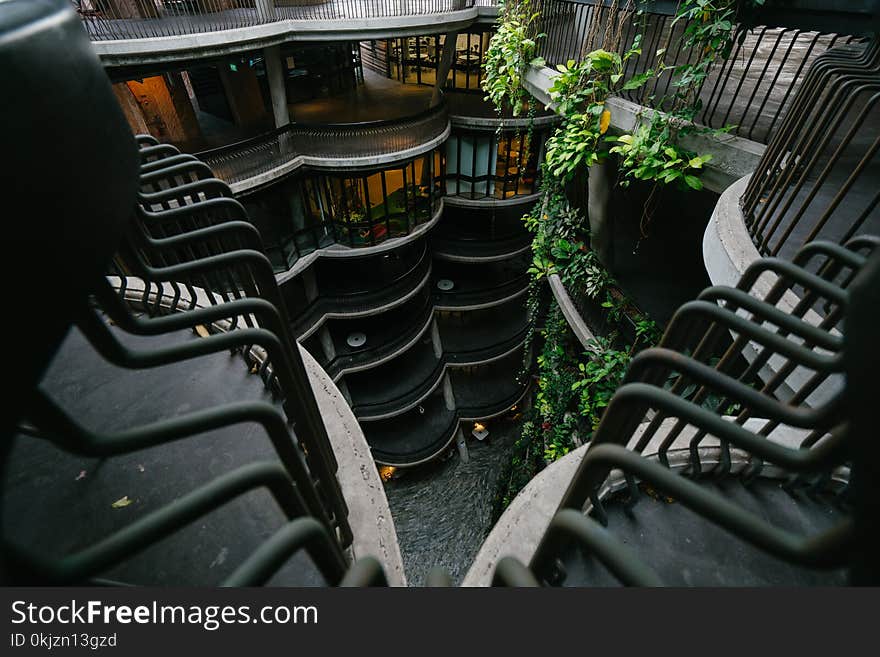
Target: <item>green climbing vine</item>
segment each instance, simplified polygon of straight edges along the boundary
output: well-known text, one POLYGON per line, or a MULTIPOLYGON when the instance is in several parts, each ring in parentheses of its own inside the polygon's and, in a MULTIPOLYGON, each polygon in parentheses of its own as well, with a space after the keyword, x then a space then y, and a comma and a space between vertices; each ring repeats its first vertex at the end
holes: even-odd
POLYGON ((498 28, 491 40, 485 56, 485 75, 481 86, 496 108, 500 112, 505 105, 510 107, 514 116, 519 116, 527 97, 526 91, 521 84, 525 73, 530 65, 540 66, 544 63, 543 59, 536 57, 537 41, 544 36, 536 33, 537 20, 540 14, 534 11, 531 5, 531 0, 501 0, 499 7, 499 21, 498 28))
MULTIPOLYGON (((543 321, 542 340, 534 362, 526 349, 523 375, 536 375, 534 405, 525 414, 522 434, 516 445, 507 487, 499 499, 502 510, 537 471, 591 438, 635 351, 659 342, 660 328, 627 296, 590 248, 589 222, 566 198, 565 185, 576 179, 577 173, 616 155, 619 185, 625 187, 635 180, 652 184, 642 219, 643 236, 652 215, 658 189, 670 184, 682 189, 702 190, 700 175, 712 156, 689 151, 680 141, 690 133, 709 131, 693 123, 701 109, 699 94, 713 64, 731 53, 737 9, 736 0, 681 0, 672 24, 683 23, 676 51, 697 53, 697 57, 683 64, 667 64, 666 55, 669 46, 643 54, 644 12, 622 11, 616 15, 619 23, 606 29, 602 47, 559 66, 548 95, 562 120, 547 142, 542 170, 541 199, 522 220, 533 236, 529 312, 534 327, 539 322, 542 281, 555 273, 571 295, 603 310, 606 332, 585 346, 575 340, 561 311, 554 303, 543 321), (640 113, 632 130, 624 134, 614 133, 610 97, 625 93, 639 92, 643 105, 657 108, 640 113), (621 43, 622 21, 636 15, 636 36, 628 43, 621 43), (664 75, 669 77, 670 96, 658 98, 653 95, 664 75), (634 59, 648 59, 647 65, 627 66, 634 59)), ((506 0, 487 54, 484 90, 500 112, 505 103, 516 111, 523 106, 526 93, 521 83, 530 65, 543 65, 537 54, 538 17, 527 0, 506 0)), ((528 339, 530 348, 537 332, 534 328, 528 339)))

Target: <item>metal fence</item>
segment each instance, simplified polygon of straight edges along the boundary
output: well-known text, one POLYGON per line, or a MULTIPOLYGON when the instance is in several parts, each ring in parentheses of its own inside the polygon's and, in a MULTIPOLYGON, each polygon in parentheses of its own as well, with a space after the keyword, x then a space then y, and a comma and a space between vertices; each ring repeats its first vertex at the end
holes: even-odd
POLYGON ((449 126, 448 110, 445 101, 411 118, 344 124, 323 124, 313 125, 294 123, 253 138, 196 154, 208 164, 218 177, 229 183, 240 182, 275 169, 301 156, 331 159, 346 159, 371 156, 390 155, 419 147, 443 135, 449 126))
POLYGON ((93 41, 152 38, 210 32, 242 28, 284 20, 336 20, 427 15, 457 11, 475 6, 473 0, 71 0, 82 19, 85 28, 93 41))
MULTIPOLYGON (((738 25, 734 29, 734 45, 730 56, 713 64, 699 91, 700 108, 694 121, 714 129, 732 125, 737 135, 763 143, 767 142, 789 107, 809 65, 818 55, 835 45, 853 42, 853 37, 774 27, 747 28, 738 25)), ((664 102, 674 91, 673 68, 695 62, 700 54, 682 46, 681 37, 686 25, 683 20, 673 25, 674 6, 655 5, 647 12, 637 13, 632 5, 574 0, 542 0, 538 31, 547 35, 539 40, 538 52, 552 68, 569 60, 579 61, 587 52, 600 48, 613 36, 619 36, 619 50, 628 49, 637 34, 642 33, 642 55, 628 60, 624 72, 624 80, 656 66, 658 50, 665 49, 664 64, 670 68, 653 82, 638 90, 622 92, 622 97, 645 106, 668 109, 668 104, 664 102)))
POLYGON ((561 584, 567 575, 559 567, 559 559, 573 544, 597 559, 622 583, 633 585, 661 585, 663 576, 647 567, 633 545, 625 545, 601 526, 606 521, 605 502, 612 492, 619 492, 634 506, 643 494, 639 482, 691 509, 706 522, 718 525, 739 539, 788 562, 814 568, 846 567, 856 540, 851 515, 828 531, 812 536, 800 536, 776 527, 712 489, 694 480, 706 475, 737 477, 747 485, 761 475, 781 479, 788 491, 839 496, 848 491, 852 449, 856 440, 873 439, 873 435, 855 436, 849 424, 854 410, 843 402, 849 393, 844 378, 862 358, 876 362, 876 343, 861 341, 855 354, 847 335, 835 330, 852 311, 863 321, 877 314, 873 303, 880 280, 880 262, 875 254, 880 238, 860 236, 844 246, 818 240, 800 249, 793 262, 770 258, 754 262, 736 288, 712 287, 678 310, 658 347, 638 353, 610 404, 528 568, 513 559, 502 559, 495 573, 495 584, 518 585, 561 584), (804 291, 796 308, 789 312, 778 304, 795 288, 804 291), (753 290, 758 279, 769 274, 776 276, 776 284, 763 296, 753 290), (820 386, 832 386, 832 394, 819 405, 807 401, 820 386), (736 363, 750 344, 759 354, 743 371, 736 363), (820 304, 830 310, 817 326, 807 315, 820 304), (720 339, 736 335, 719 360, 713 356, 720 339), (785 380, 793 386, 794 396, 781 398, 778 391, 785 380), (761 370, 770 363, 777 372, 767 380, 761 379, 761 370))
POLYGON ((57 582, 87 582, 114 565, 235 498, 257 488, 267 488, 290 521, 228 577, 227 585, 254 585, 266 582, 295 552, 305 548, 328 583, 339 584, 347 568, 343 550, 352 540, 346 504, 335 475, 336 461, 268 259, 262 253, 260 237, 225 184, 214 178, 202 162, 148 136, 140 136, 141 169, 139 198, 129 237, 116 255, 108 277, 96 283, 91 303, 76 322, 99 356, 121 368, 144 369, 230 351, 243 355, 242 367, 254 370, 283 404, 284 414, 266 402, 241 402, 174 417, 114 434, 99 434, 83 428, 43 391, 37 391, 22 432, 50 440, 76 454, 109 457, 169 443, 226 426, 252 422, 263 427, 277 454, 277 461, 249 464, 216 479, 153 512, 110 537, 58 561, 43 561, 26 551, 11 548, 7 556, 22 569, 22 577, 57 582), (143 337, 202 327, 204 339, 150 349, 132 349, 121 342, 116 330, 143 337))
POLYGON ((859 232, 880 233, 880 157, 880 45, 875 38, 870 43, 836 48, 819 57, 807 73, 796 99, 752 176, 741 202, 749 232, 761 253, 788 257, 804 243, 819 238, 844 243, 859 232))

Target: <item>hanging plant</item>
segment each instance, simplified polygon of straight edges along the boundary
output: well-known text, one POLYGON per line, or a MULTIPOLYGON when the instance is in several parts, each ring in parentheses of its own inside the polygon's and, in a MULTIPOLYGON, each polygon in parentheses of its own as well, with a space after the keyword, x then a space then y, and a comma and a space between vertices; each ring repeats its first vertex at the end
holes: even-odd
POLYGON ((499 113, 508 105, 515 117, 520 115, 527 97, 522 81, 526 71, 530 65, 541 66, 545 63, 542 58, 536 57, 537 41, 545 36, 537 33, 537 23, 540 13, 533 11, 530 0, 501 0, 498 27, 491 39, 486 52, 485 71, 482 87, 486 94, 486 100, 491 101, 499 113))

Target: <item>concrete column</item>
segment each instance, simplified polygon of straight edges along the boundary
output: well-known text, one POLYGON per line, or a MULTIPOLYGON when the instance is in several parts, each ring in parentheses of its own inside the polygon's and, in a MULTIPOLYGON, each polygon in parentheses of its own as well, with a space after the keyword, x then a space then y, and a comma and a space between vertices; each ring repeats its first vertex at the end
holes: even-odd
POLYGON ((319 339, 328 360, 335 358, 336 353, 332 338, 328 328, 324 325, 319 330, 319 339))
POLYGON ((266 111, 255 72, 250 66, 239 66, 234 72, 226 62, 218 66, 219 73, 234 121, 238 126, 249 127, 260 124, 266 117, 266 111))
POLYGON ((319 294, 315 272, 313 267, 309 267, 302 273, 302 278, 305 290, 306 297, 309 302, 315 301, 319 294))
POLYGON ((451 32, 446 34, 445 39, 440 58, 437 65, 435 86, 433 92, 429 108, 436 106, 440 101, 442 89, 447 79, 452 66, 453 59, 455 55, 458 35, 458 32, 451 32))
POLYGON ((613 222, 610 207, 610 198, 614 183, 614 165, 610 160, 590 166, 588 177, 588 202, 587 206, 591 238, 590 246, 606 269, 613 272, 613 222))
POLYGON ((466 438, 459 424, 456 435, 456 444, 461 458, 464 463, 467 463, 469 460, 469 455, 466 438))
POLYGON ((443 354, 443 349, 438 327, 436 320, 432 320, 430 330, 432 345, 436 357, 441 358, 443 354))
POLYGON ((270 92, 275 128, 287 125, 290 121, 283 62, 279 45, 264 48, 263 51, 267 77, 270 92))
POLYGON ((442 387, 443 391, 444 400, 447 410, 455 410, 456 406, 456 402, 450 376, 446 373, 444 376, 442 387))
POLYGON ((200 137, 200 131, 195 112, 180 73, 173 72, 137 80, 131 80, 126 83, 131 97, 135 102, 141 118, 137 118, 135 108, 120 88, 117 94, 133 128, 142 133, 145 126, 148 132, 160 140, 186 146, 192 143, 200 137))

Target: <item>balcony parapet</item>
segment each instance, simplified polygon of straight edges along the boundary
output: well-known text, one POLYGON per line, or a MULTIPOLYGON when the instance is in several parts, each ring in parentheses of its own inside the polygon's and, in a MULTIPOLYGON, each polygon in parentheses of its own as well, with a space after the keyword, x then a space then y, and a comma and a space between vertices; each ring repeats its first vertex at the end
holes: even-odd
POLYGON ((122 9, 120 0, 99 3, 106 9, 97 11, 95 0, 81 0, 78 4, 83 24, 105 66, 120 66, 218 56, 290 42, 358 41, 427 34, 461 30, 481 20, 493 20, 499 11, 492 0, 398 0, 380 3, 357 0, 295 0, 282 6, 280 0, 221 0, 226 10, 210 11, 199 0, 163 1, 152 16, 136 16, 122 9))
POLYGON ((419 156, 433 149, 445 141, 450 133, 448 110, 445 102, 411 117, 355 123, 325 124, 292 123, 267 133, 229 145, 201 152, 196 155, 208 164, 216 176, 227 182, 236 195, 251 193, 306 166, 317 169, 353 169, 374 167, 419 156))

